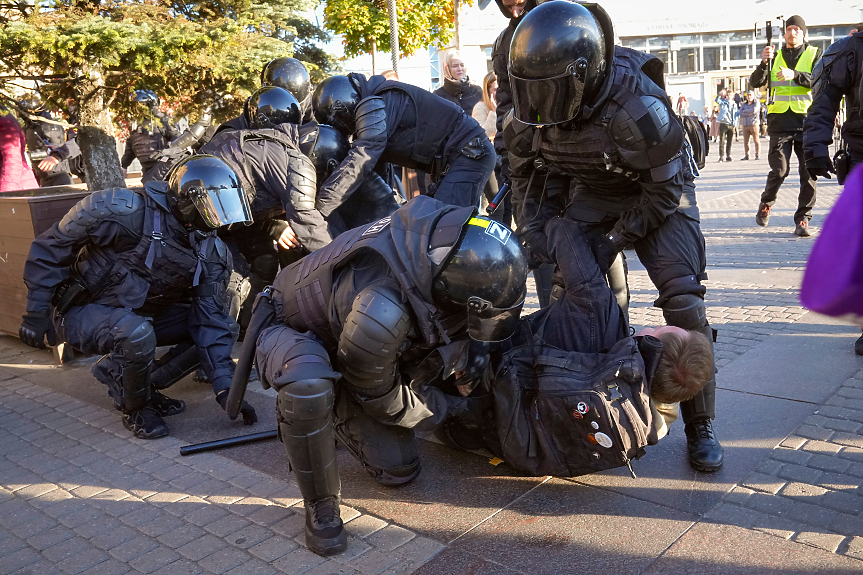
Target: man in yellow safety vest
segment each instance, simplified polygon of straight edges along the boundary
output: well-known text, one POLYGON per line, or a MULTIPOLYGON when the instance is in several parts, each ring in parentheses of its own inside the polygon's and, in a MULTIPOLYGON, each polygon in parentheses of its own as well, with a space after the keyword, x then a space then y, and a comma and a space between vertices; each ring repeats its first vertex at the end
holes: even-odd
POLYGON ((770 139, 769 143, 768 162, 771 168, 756 216, 756 224, 767 227, 771 210, 780 187, 789 173, 792 148, 797 157, 800 177, 800 192, 798 198, 798 207, 794 215, 795 235, 802 237, 811 236, 808 227, 816 197, 816 180, 808 174, 805 165, 803 149, 803 123, 812 100, 810 91, 812 70, 821 56, 819 48, 805 44, 806 24, 801 16, 795 15, 787 19, 784 34, 785 45, 778 53, 771 44, 762 50, 762 61, 749 78, 751 86, 757 88, 769 84, 767 115, 767 132, 770 139))

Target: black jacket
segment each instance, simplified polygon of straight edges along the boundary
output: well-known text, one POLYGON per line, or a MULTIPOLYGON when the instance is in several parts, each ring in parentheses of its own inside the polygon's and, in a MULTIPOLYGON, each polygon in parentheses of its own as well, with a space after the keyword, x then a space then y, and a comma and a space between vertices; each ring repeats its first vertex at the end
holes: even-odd
POLYGON ((46 121, 37 116, 25 116, 23 129, 29 154, 34 167, 47 156, 51 156, 61 161, 46 174, 51 175, 70 172, 68 161, 79 157, 81 153, 75 137, 71 136, 67 139, 67 132, 62 125, 50 121, 46 121))
POLYGON ((833 43, 826 51, 819 65, 814 68, 812 76, 813 100, 804 123, 804 151, 807 162, 816 158, 827 159, 831 157, 829 148, 833 141, 835 122, 843 97, 846 97, 846 115, 841 134, 855 164, 863 160, 863 94, 860 89, 863 84, 863 32, 857 32, 852 36, 843 38, 833 43))
POLYGON ((469 83, 469 77, 459 83, 444 77, 443 85, 433 92, 436 95, 452 102, 461 107, 467 115, 472 115, 474 106, 483 98, 482 87, 469 83))
MULTIPOLYGON (((788 110, 782 113, 767 113, 767 133, 802 132, 805 114, 800 114, 788 110)), ((765 62, 761 61, 749 78, 752 87, 758 88, 767 86, 773 61, 765 62)), ((796 65, 803 51, 810 46, 805 43, 796 48, 782 48, 782 56, 788 68, 793 69, 796 65)), ((811 73, 795 71, 795 76, 792 81, 802 87, 811 87, 811 73)), ((813 63, 813 71, 818 64, 822 56, 820 49, 813 63)))
POLYGON ((58 286, 73 275, 89 290, 92 303, 117 308, 126 308, 140 315, 154 315, 174 303, 190 302, 189 328, 193 341, 208 360, 201 363, 217 392, 229 388, 233 365, 230 355, 233 340, 230 329, 233 322, 226 313, 223 297, 231 271, 231 259, 226 247, 214 234, 207 237, 187 233, 168 209, 164 194, 165 184, 153 182, 146 187, 146 196, 126 189, 114 189, 95 192, 74 206, 64 218, 33 241, 24 267, 24 281, 28 289, 27 312, 49 310, 53 295, 58 286), (160 234, 164 244, 158 241, 155 233, 160 234))

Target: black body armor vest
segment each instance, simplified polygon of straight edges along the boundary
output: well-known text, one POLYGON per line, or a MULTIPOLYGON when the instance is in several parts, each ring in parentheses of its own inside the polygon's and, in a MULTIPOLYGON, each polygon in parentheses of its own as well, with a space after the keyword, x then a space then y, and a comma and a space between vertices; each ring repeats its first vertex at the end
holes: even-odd
POLYGON ((651 60, 659 61, 653 56, 625 48, 615 47, 610 95, 604 104, 587 121, 542 128, 541 154, 549 164, 573 178, 586 189, 602 192, 627 193, 637 194, 641 192, 635 181, 638 177, 637 169, 621 157, 613 141, 609 123, 622 108, 629 96, 639 97, 649 95, 667 101, 667 94, 645 72, 645 64, 652 73, 651 60))
POLYGON ((164 136, 159 130, 150 131, 142 127, 139 127, 129 135, 129 141, 136 158, 143 161, 148 161, 152 154, 165 148, 164 136))
POLYGON ((407 94, 411 102, 404 112, 398 125, 388 138, 387 147, 381 157, 382 161, 410 168, 428 170, 437 156, 442 154, 447 138, 465 115, 463 110, 457 105, 417 87, 405 83, 384 82, 374 90, 374 94, 379 96, 388 90, 399 90, 407 94))
POLYGON ((117 307, 125 307, 131 310, 140 309, 145 312, 153 312, 191 295, 191 288, 197 285, 201 269, 201 260, 205 259, 212 243, 218 241, 214 235, 199 240, 196 232, 187 233, 166 210, 149 195, 144 194, 145 202, 144 222, 140 241, 133 249, 122 252, 118 252, 110 248, 88 245, 80 253, 72 269, 93 296, 95 303, 117 307))

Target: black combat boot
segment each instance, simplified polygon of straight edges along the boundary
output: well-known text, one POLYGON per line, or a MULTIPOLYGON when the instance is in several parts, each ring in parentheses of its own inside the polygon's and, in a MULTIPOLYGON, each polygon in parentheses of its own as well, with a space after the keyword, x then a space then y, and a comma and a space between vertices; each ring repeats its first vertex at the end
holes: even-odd
POLYGON ((340 516, 339 497, 331 496, 313 501, 304 501, 306 516, 305 527, 306 543, 310 551, 322 556, 334 555, 345 551, 347 547, 347 536, 340 516))
POLYGON ((155 439, 169 435, 168 427, 161 416, 154 408, 148 405, 134 412, 128 413, 123 416, 123 424, 128 429, 137 437, 143 439, 155 439))
POLYGON ((720 469, 724 460, 724 451, 713 430, 712 422, 709 418, 696 420, 685 425, 685 432, 687 437, 689 461, 691 466, 698 471, 711 472, 720 469))
POLYGON ((162 394, 155 390, 151 391, 150 405, 160 416, 165 417, 175 415, 184 412, 186 408, 186 404, 183 400, 173 399, 162 394))

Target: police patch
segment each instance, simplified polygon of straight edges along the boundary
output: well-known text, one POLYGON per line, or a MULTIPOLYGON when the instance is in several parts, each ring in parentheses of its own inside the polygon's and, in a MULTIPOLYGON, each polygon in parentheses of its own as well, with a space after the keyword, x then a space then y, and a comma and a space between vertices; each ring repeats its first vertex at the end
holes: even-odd
POLYGON ((498 240, 501 244, 506 244, 512 232, 510 229, 502 224, 495 221, 491 221, 485 230, 485 233, 498 240))
POLYGON ((378 233, 385 229, 391 222, 392 218, 388 216, 370 225, 368 229, 364 231, 361 235, 361 237, 369 235, 378 233))

